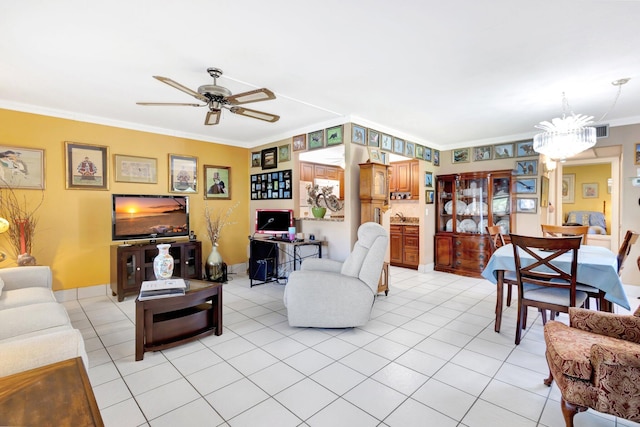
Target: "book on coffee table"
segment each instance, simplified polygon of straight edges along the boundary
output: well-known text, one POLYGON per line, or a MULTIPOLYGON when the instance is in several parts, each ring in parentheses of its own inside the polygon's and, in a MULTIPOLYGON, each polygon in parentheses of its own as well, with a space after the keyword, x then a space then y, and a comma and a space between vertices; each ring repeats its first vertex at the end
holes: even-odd
POLYGON ((165 280, 143 281, 138 299, 142 301, 152 299, 179 296, 185 295, 186 287, 186 282, 182 279, 169 279, 165 280))

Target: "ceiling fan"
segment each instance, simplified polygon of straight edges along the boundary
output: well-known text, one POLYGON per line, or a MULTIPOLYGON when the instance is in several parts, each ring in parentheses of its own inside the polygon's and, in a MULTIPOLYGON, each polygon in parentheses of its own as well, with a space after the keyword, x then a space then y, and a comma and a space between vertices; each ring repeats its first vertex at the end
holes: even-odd
POLYGON ((187 103, 172 103, 138 102, 135 104, 147 106, 185 106, 202 107, 206 106, 210 109, 205 118, 205 125, 215 125, 219 123, 222 109, 225 108, 233 113, 273 123, 279 120, 280 116, 237 106, 243 104, 262 101, 271 100, 276 98, 273 92, 268 89, 263 88, 232 95, 231 91, 224 87, 217 85, 217 80, 223 73, 221 69, 211 67, 206 69, 213 79, 213 84, 206 84, 199 87, 197 91, 188 88, 168 78, 160 76, 152 76, 156 79, 194 97, 205 104, 187 103))

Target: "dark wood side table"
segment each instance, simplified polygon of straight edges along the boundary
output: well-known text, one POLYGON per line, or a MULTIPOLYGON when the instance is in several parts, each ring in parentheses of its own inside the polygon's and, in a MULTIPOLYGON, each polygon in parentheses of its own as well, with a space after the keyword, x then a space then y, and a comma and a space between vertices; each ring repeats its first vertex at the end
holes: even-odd
POLYGON ((0 425, 43 426, 104 426, 82 359, 78 357, 5 377, 0 379, 0 425))
POLYGON ((184 296, 161 298, 141 301, 136 298, 136 361, 143 359, 144 351, 156 351, 169 348, 213 334, 221 335, 223 331, 222 312, 222 283, 193 280, 188 280, 188 290, 184 296))

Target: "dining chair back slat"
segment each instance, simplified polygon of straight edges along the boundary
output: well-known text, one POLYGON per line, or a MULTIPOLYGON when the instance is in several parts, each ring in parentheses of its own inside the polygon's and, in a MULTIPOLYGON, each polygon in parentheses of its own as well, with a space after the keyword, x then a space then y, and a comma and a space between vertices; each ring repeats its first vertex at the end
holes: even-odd
POLYGON ((583 245, 587 243, 588 226, 566 226, 558 225, 542 224, 541 226, 543 237, 560 237, 575 236, 580 235, 583 237, 582 241, 583 245))
POLYGON ((505 245, 505 241, 503 236, 501 232, 501 226, 487 226, 486 229, 487 234, 489 234, 490 238, 490 242, 492 247, 492 251, 495 251, 496 249, 505 245))

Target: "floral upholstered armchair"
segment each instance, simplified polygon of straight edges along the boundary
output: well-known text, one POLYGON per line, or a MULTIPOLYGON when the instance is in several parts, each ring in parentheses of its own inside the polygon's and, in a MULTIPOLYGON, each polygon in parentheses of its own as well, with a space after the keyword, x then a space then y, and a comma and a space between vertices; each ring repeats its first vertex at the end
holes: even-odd
POLYGON ((578 308, 569 308, 570 326, 556 321, 549 321, 544 328, 544 334, 546 345, 546 357, 550 370, 550 377, 544 381, 549 387, 554 379, 562 395, 561 408, 567 426, 573 426, 573 418, 575 414, 591 408, 597 411, 637 422, 640 422, 640 308, 632 315, 621 315, 578 308))

